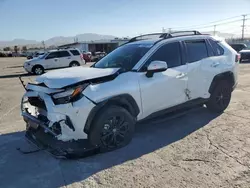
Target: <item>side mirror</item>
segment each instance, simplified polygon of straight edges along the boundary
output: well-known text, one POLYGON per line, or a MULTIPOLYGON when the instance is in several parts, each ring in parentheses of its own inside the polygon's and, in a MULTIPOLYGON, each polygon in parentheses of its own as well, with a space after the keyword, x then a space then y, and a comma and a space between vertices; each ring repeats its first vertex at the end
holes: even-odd
POLYGON ((167 70, 168 67, 166 62, 164 61, 152 61, 149 65, 147 69, 147 71, 146 75, 148 78, 153 77, 153 74, 158 72, 162 72, 166 70, 167 70))

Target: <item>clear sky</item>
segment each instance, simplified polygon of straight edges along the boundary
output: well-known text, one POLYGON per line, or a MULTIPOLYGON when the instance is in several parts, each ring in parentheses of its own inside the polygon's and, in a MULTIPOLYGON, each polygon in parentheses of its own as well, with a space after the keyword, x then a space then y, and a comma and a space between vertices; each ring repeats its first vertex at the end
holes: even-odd
MULTIPOLYGON (((143 33, 161 31, 163 27, 167 28, 186 27, 193 25, 203 24, 244 14, 250 14, 250 0, 0 0, 0 40, 10 40, 18 38, 34 40, 44 40, 56 36, 73 36, 77 34, 88 33, 109 34, 121 37, 124 36, 131 36, 143 33)), ((240 31, 240 23, 237 22, 239 31, 240 31)), ((207 29, 212 31, 212 28, 207 29)))

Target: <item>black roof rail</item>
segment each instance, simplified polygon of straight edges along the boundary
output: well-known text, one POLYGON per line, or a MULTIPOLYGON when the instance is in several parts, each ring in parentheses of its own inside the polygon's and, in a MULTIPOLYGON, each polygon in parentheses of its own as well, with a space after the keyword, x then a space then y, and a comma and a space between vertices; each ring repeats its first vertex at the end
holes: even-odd
POLYGON ((166 33, 156 33, 146 34, 134 37, 130 39, 127 43, 136 42, 134 41, 145 40, 150 38, 150 36, 156 35, 155 36, 159 35, 158 39, 164 39, 176 37, 185 36, 198 35, 202 35, 199 31, 193 30, 189 30, 187 31, 178 31, 166 33), (191 33, 192 34, 187 34, 187 33, 191 33), (143 37, 147 37, 144 39, 143 38, 143 37))

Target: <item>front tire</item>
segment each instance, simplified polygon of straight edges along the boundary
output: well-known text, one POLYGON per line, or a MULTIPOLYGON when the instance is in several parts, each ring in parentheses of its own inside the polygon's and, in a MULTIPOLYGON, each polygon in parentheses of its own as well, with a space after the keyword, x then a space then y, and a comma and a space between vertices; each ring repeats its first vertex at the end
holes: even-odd
POLYGON ((125 146, 131 142, 134 133, 135 127, 135 120, 133 116, 125 109, 119 106, 108 106, 108 107, 101 110, 97 115, 90 129, 89 139, 92 145, 99 146, 101 152, 105 152, 114 150, 125 146))
POLYGON ((44 73, 44 68, 41 66, 39 65, 37 65, 32 68, 32 73, 36 75, 40 75, 44 73))
POLYGON ((220 113, 224 111, 228 106, 230 102, 231 98, 232 89, 231 85, 228 81, 224 80, 221 81, 220 80, 212 92, 209 100, 206 104, 207 108, 211 111, 213 112, 220 113))

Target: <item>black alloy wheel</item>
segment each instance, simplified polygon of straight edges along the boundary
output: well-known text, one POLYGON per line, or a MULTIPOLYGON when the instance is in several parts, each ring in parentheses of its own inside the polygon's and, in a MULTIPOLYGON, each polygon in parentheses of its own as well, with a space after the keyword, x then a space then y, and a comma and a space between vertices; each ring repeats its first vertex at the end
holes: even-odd
POLYGON ((104 123, 103 128, 101 135, 101 141, 104 146, 110 149, 112 149, 116 147, 120 147, 122 145, 126 138, 129 131, 129 124, 124 118, 124 116, 112 116, 108 121, 104 123))

